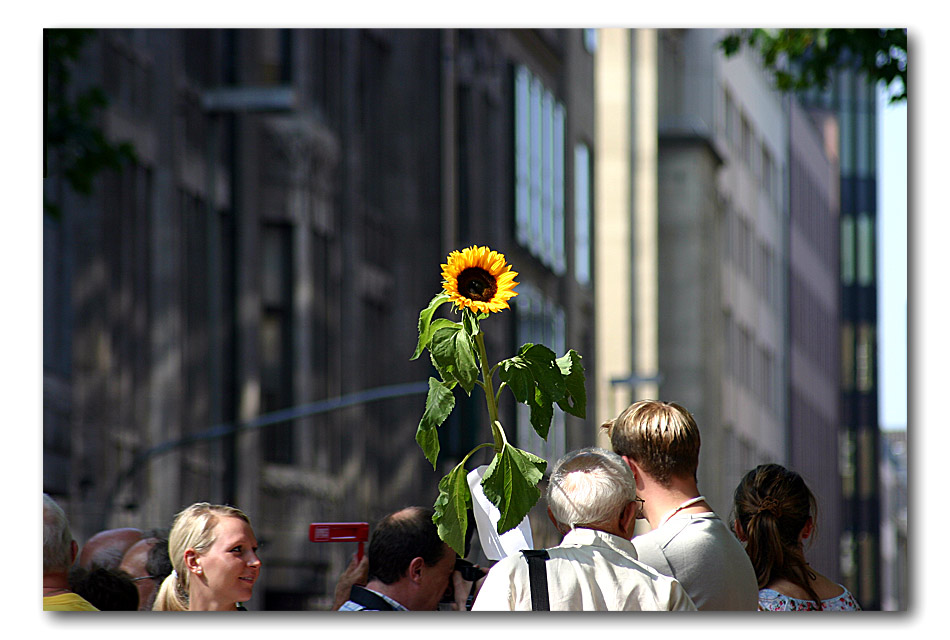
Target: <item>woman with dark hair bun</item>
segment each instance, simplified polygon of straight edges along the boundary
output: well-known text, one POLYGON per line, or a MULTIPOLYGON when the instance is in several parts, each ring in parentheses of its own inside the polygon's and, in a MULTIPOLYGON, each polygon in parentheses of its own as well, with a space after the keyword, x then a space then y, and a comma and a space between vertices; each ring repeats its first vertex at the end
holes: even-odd
POLYGON ((814 533, 816 504, 814 496, 799 474, 776 464, 763 464, 746 473, 735 492, 733 528, 738 539, 743 543, 756 572, 759 589, 759 609, 767 611, 857 611, 860 607, 852 594, 845 588, 822 575, 810 567, 804 556, 804 541, 814 533))

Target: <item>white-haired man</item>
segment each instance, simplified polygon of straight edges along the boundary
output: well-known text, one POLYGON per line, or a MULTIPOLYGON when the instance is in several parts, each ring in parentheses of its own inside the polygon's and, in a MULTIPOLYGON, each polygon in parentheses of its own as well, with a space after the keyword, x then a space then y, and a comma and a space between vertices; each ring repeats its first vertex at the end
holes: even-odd
POLYGON ((69 584, 69 571, 77 556, 78 546, 72 536, 66 516, 61 507, 48 495, 43 493, 43 597, 44 611, 99 611, 93 605, 70 589, 69 584))
POLYGON ((639 509, 633 475, 620 457, 604 449, 586 448, 567 454, 555 465, 550 478, 547 495, 549 517, 564 537, 559 546, 545 550, 539 559, 528 558, 538 552, 513 555, 501 560, 490 570, 474 603, 473 610, 567 610, 578 611, 697 610, 679 582, 641 563, 630 540, 639 509), (529 563, 536 565, 537 571, 529 570, 529 563))

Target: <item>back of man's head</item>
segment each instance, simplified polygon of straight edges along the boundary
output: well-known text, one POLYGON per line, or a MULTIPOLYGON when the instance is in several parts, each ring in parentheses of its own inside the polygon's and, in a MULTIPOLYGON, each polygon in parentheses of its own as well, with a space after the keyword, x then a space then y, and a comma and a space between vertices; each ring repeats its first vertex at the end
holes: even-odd
POLYGON ((159 583, 165 577, 171 573, 173 569, 170 558, 168 544, 167 531, 166 533, 155 536, 156 542, 150 549, 148 553, 148 558, 145 567, 149 575, 156 576, 159 583))
POLYGON ((92 604, 101 611, 134 611, 139 609, 139 593, 130 575, 122 570, 103 567, 97 567, 90 570, 77 565, 70 573, 69 583, 71 590, 92 604))
POLYGON ((125 527, 100 531, 87 540, 83 546, 79 558, 79 565, 87 569, 92 569, 101 567, 114 569, 119 567, 127 550, 142 539, 144 533, 136 528, 125 527))
POLYGON ((673 476, 695 479, 699 461, 700 435, 695 420, 688 410, 676 403, 653 400, 641 400, 629 406, 617 419, 604 423, 603 428, 607 431, 614 453, 633 459, 651 478, 668 487, 673 476))
POLYGON ((72 545, 73 539, 65 512, 48 494, 43 493, 43 570, 44 574, 68 572, 73 561, 72 552, 72 545))
POLYGON ((636 498, 636 487, 632 472, 618 455, 600 448, 585 448, 567 454, 557 462, 550 476, 547 493, 547 501, 553 517, 560 523, 567 526, 615 523, 626 506, 636 498))
POLYGON ((432 508, 410 507, 384 517, 377 525, 368 548, 369 561, 368 576, 369 580, 377 579, 386 584, 392 584, 399 581, 405 574, 412 560, 417 557, 421 557, 427 566, 433 566, 442 559, 447 547, 439 537, 437 527, 432 521, 433 512, 432 508))

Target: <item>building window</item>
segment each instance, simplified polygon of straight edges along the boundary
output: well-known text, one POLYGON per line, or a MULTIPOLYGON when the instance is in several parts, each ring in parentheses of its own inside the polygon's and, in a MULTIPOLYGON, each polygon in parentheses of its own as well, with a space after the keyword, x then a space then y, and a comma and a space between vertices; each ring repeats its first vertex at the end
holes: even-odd
POLYGON ((753 169, 753 135, 752 130, 746 118, 742 116, 741 121, 741 152, 743 160, 749 170, 753 169))
MULTIPOLYGON (((558 357, 566 352, 566 317, 563 309, 530 283, 523 282, 519 287, 519 296, 513 300, 517 324, 516 333, 519 346, 526 343, 543 344, 555 352, 558 357)), ((538 436, 530 422, 530 409, 520 402, 517 406, 517 437, 518 447, 550 460, 556 460, 565 454, 565 416, 562 410, 555 405, 553 409, 553 417, 546 442, 538 436)))
POLYGON ((575 146, 574 163, 574 196, 574 268, 575 278, 579 284, 588 285, 591 280, 591 232, 590 228, 591 214, 591 174, 590 151, 586 144, 580 143, 575 146))
POLYGON ((586 51, 592 55, 596 53, 597 47, 597 29, 583 29, 583 44, 586 51))
POLYGON ((725 136, 729 145, 733 150, 737 150, 739 146, 735 121, 737 117, 736 107, 730 93, 726 90, 725 95, 725 111, 724 115, 725 123, 725 136))
POLYGON ((841 383, 843 391, 850 391, 854 389, 855 383, 855 334, 853 325, 845 323, 841 328, 841 383))
POLYGON ((863 324, 858 327, 856 340, 855 363, 855 389, 860 392, 868 392, 874 388, 874 364, 873 360, 875 336, 873 326, 863 324))
POLYGON ((736 240, 736 252, 737 250, 736 264, 747 277, 752 275, 753 232, 750 224, 745 218, 739 215, 737 220, 738 224, 736 225, 738 236, 736 240))
POLYGON ((851 216, 843 216, 841 219, 841 243, 840 247, 841 273, 842 284, 847 285, 853 284, 855 277, 855 254, 854 221, 851 216))
POLYGON ((564 107, 535 75, 522 65, 515 70, 515 211, 517 240, 544 264, 561 276, 566 267, 564 240, 564 129, 566 117, 564 107))
MULTIPOLYGON (((262 313, 261 320, 261 406, 263 414, 288 408, 293 404, 292 361, 292 229, 289 225, 267 224, 262 229, 261 278, 262 313)), ((263 433, 264 456, 267 461, 288 464, 294 461, 293 423, 286 422, 266 427, 263 433)))
POLYGON ((857 270, 857 283, 861 286, 871 286, 874 281, 874 222, 868 214, 860 214, 857 220, 857 258, 856 262, 857 270))
POLYGON ((775 186, 774 163, 771 154, 767 148, 763 146, 762 151, 762 183, 763 189, 769 200, 773 205, 776 203, 775 192, 775 186))

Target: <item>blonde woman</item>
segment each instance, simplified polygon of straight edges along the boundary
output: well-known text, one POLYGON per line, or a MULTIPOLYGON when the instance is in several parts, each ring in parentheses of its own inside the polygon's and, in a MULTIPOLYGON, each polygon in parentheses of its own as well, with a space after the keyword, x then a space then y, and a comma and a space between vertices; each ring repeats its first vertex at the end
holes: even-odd
POLYGON ((242 604, 251 598, 254 584, 259 575, 261 562, 257 555, 257 542, 247 516, 237 508, 203 502, 191 505, 176 516, 169 535, 169 553, 173 569, 160 586, 153 609, 157 611, 225 611, 244 610, 242 604))

